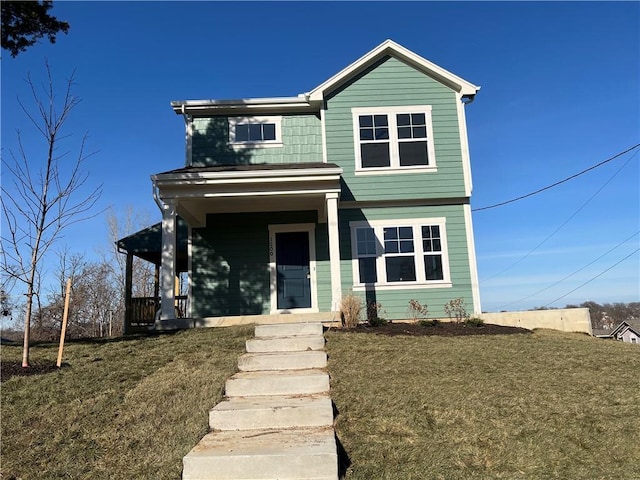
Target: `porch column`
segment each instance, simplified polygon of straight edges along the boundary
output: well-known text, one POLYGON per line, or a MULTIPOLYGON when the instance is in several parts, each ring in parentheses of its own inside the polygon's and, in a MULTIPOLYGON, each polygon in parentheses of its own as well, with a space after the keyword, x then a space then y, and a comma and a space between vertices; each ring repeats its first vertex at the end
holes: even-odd
POLYGON ((160 283, 161 307, 160 320, 174 319, 175 315, 175 288, 176 266, 176 254, 177 250, 176 243, 176 233, 177 227, 175 201, 171 200, 165 200, 162 209, 162 243, 161 260, 160 283))
POLYGON ((340 261, 339 233, 338 222, 338 193, 326 193, 327 220, 327 225, 329 241, 329 251, 331 279, 332 303, 332 311, 340 311, 340 306, 342 289, 341 284, 340 261))
POLYGON ((133 259, 133 253, 127 252, 126 260, 125 273, 125 309, 123 334, 126 335, 129 333, 130 326, 132 321, 132 281, 133 259))

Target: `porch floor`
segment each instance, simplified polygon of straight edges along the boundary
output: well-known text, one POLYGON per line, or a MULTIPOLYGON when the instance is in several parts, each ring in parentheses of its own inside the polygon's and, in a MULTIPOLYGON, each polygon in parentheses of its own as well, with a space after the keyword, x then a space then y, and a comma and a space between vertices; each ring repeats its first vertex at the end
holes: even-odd
POLYGON ((248 325, 250 324, 261 325, 295 323, 314 322, 320 322, 325 326, 339 326, 341 323, 340 311, 325 313, 287 313, 267 315, 256 315, 234 316, 195 318, 181 318, 156 321, 153 329, 162 331, 167 330, 195 328, 220 327, 239 325, 248 325))

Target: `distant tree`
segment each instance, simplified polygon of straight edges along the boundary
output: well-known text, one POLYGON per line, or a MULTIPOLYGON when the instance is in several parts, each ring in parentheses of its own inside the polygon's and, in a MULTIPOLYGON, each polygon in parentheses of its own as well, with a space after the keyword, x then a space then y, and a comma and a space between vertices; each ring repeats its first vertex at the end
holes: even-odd
POLYGON ((18 151, 9 150, 10 161, 2 157, 3 177, 1 189, 3 197, 2 212, 6 225, 1 234, 2 244, 0 251, 2 273, 11 280, 21 283, 26 291, 24 330, 23 367, 29 367, 29 348, 31 320, 34 296, 39 299, 39 280, 44 257, 64 229, 70 225, 93 216, 90 212, 101 195, 102 187, 89 188, 85 185, 89 175, 83 169, 85 163, 91 155, 85 152, 86 134, 81 140, 75 158, 68 159, 68 152, 64 144, 65 134, 62 127, 81 100, 72 94, 73 74, 68 81, 62 95, 56 95, 51 70, 47 63, 46 68, 48 82, 41 94, 31 79, 27 77, 35 107, 31 111, 19 100, 21 108, 42 138, 42 143, 31 141, 26 146, 18 130, 18 151))
POLYGON ((9 51, 12 57, 15 57, 42 38, 47 37, 50 43, 55 43, 57 33, 62 32, 67 34, 69 27, 68 22, 60 21, 47 13, 52 7, 52 1, 1 1, 1 9, 2 27, 1 38, 2 48, 9 51))

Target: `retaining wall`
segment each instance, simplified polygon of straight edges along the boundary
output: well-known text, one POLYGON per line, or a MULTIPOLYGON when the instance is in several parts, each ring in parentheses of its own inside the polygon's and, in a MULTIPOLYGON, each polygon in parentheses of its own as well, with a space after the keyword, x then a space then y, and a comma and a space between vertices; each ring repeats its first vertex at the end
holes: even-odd
POLYGON ((482 319, 487 323, 505 326, 514 326, 528 329, 543 328, 558 330, 568 332, 583 332, 592 335, 591 319, 588 308, 573 308, 569 309, 560 309, 527 311, 513 312, 483 313, 476 316, 482 319))

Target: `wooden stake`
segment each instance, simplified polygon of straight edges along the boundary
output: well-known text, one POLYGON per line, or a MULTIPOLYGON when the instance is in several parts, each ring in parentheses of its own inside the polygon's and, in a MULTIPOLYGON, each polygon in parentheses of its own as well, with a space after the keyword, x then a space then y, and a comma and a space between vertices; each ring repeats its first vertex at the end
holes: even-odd
POLYGON ((69 278, 66 285, 66 291, 64 309, 62 327, 59 349, 57 360, 57 367, 61 367, 63 350, 66 333, 67 323, 68 317, 68 313, 70 298, 71 278, 69 278))

